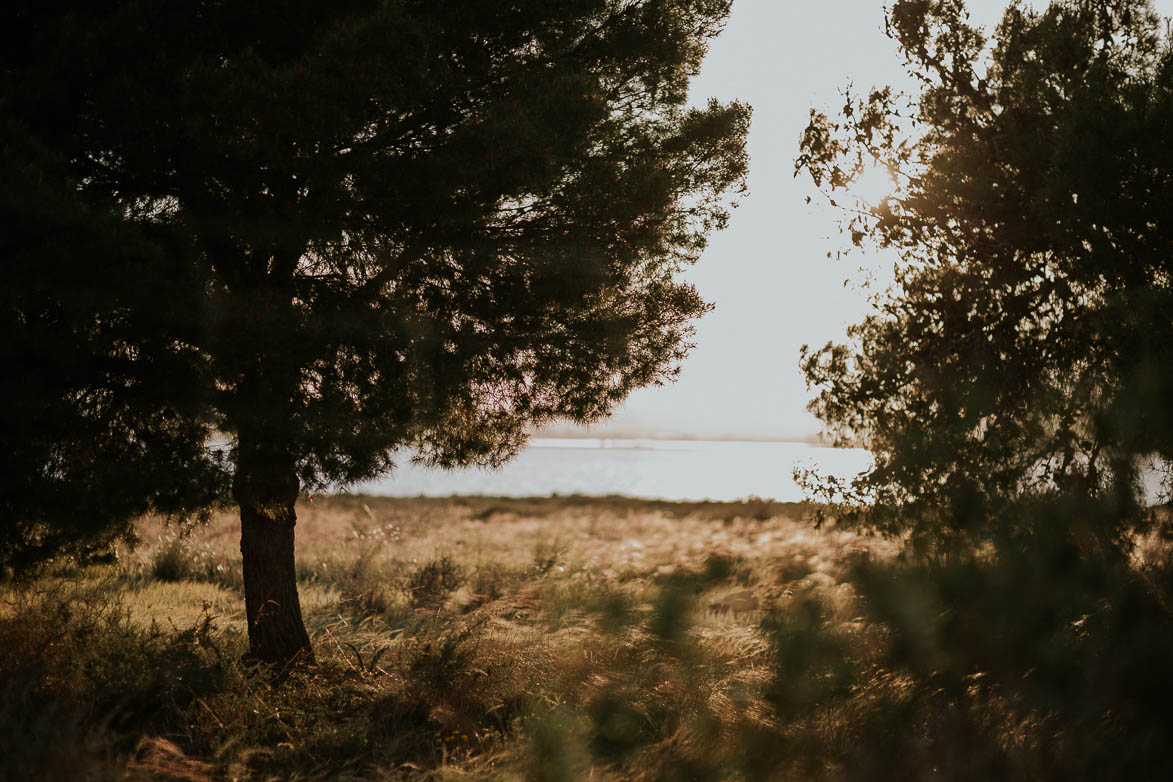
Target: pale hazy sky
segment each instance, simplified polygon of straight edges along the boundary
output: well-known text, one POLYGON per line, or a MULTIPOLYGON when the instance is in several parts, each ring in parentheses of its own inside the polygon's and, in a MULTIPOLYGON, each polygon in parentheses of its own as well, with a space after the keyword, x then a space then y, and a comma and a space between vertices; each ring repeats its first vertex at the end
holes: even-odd
MULTIPOLYGON (((845 327, 866 314, 866 292, 846 279, 862 280, 861 265, 890 269, 892 259, 854 253, 839 261, 826 260, 826 253, 846 246, 836 227, 836 213, 819 198, 807 176, 792 177, 798 141, 812 107, 832 110, 842 104, 840 90, 851 81, 860 92, 874 85, 909 86, 892 41, 883 34, 883 0, 736 0, 725 32, 715 40, 691 92, 699 105, 711 97, 743 100, 754 107, 750 139, 749 190, 726 230, 714 235, 702 259, 685 275, 717 309, 698 322, 694 349, 675 384, 636 391, 609 421, 590 429, 599 435, 646 434, 790 439, 814 436, 820 424, 804 409, 809 396, 797 364, 801 344, 820 345, 843 334, 845 327)), ((991 29, 1008 3, 997 0, 969 0, 972 21, 991 29)), ((1165 16, 1173 12, 1173 0, 1158 0, 1157 7, 1165 16)))

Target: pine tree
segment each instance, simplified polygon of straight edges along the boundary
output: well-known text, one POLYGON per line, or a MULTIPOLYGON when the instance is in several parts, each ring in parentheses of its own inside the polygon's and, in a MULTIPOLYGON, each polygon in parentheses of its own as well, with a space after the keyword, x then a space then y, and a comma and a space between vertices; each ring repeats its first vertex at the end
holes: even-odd
MULTIPOLYGON (((252 655, 280 664, 311 653, 298 604, 294 568, 294 502, 302 491, 367 479, 391 469, 396 450, 406 446, 433 465, 500 464, 524 445, 527 428, 556 418, 597 421, 634 388, 670 379, 687 349, 691 322, 708 307, 693 288, 673 278, 728 218, 729 194, 744 188, 748 107, 735 103, 687 108, 687 84, 728 13, 729 0, 383 1, 236 3, 140 1, 121 3, 25 4, 5 27, 1 97, 7 143, 26 138, 54 162, 27 176, 23 188, 44 177, 90 212, 149 239, 142 287, 118 305, 75 270, 127 266, 133 247, 89 254, 80 239, 69 239, 61 273, 33 279, 62 302, 94 290, 102 306, 78 314, 80 331, 107 324, 107 309, 126 312, 127 339, 80 342, 83 354, 126 353, 125 382, 110 393, 128 414, 144 411, 138 392, 185 428, 174 439, 203 448, 219 435, 230 443, 223 465, 196 448, 168 468, 200 463, 208 474, 174 506, 192 506, 223 482, 240 508, 246 604, 252 655), (168 375, 182 383, 151 383, 154 367, 168 375)), ((109 385, 111 372, 99 361, 73 385, 109 385)), ((45 236, 24 242, 34 255, 45 236)), ((32 323, 18 311, 16 328, 32 323)))

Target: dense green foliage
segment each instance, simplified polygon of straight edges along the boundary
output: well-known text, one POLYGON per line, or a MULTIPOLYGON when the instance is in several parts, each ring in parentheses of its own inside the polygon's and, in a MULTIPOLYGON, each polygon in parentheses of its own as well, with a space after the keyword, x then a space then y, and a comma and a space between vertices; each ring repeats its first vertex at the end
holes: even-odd
POLYGON ((811 408, 841 440, 865 443, 876 456, 875 467, 849 486, 821 485, 830 494, 845 490, 857 518, 882 531, 911 531, 923 546, 985 538, 999 530, 1018 535, 1035 523, 1063 524, 1097 548, 1114 548, 1149 517, 1139 505, 1141 458, 1173 456, 1171 304, 1173 291, 1173 40, 1144 0, 1075 0, 1053 3, 1043 11, 1012 4, 991 37, 968 25, 961 0, 902 0, 889 10, 888 27, 921 91, 909 98, 884 87, 848 101, 836 119, 814 111, 796 165, 832 196, 872 165, 884 166, 898 182, 892 195, 878 204, 858 204, 845 225, 855 244, 892 248, 900 258, 895 288, 878 300, 875 313, 849 331, 850 343, 804 351, 803 369, 818 394, 811 408), (1053 514, 1037 512, 1037 503, 1058 506, 1053 514))
POLYGON ((104 529, 148 507, 178 514, 203 506, 233 485, 237 501, 289 505, 289 488, 362 480, 390 469, 395 450, 406 445, 436 465, 497 464, 521 447, 527 426, 557 418, 594 421, 636 387, 669 379, 687 349, 692 320, 707 309, 695 290, 672 279, 727 219, 728 195, 744 185, 748 107, 738 104, 686 107, 686 85, 728 12, 728 0, 585 0, 517 3, 381 1, 271 3, 147 2, 20 4, 0 35, 0 108, 3 157, 4 358, 20 393, 4 410, 3 548, 51 539, 52 530, 104 529), (206 447, 216 436, 228 440, 223 459, 206 447))
POLYGON ((0 363, 7 368, 4 399, 0 414, 0 563, 21 567, 61 551, 100 551, 127 528, 128 520, 150 509, 187 516, 222 497, 226 489, 219 457, 204 447, 210 421, 204 398, 208 366, 193 351, 176 348, 192 338, 203 298, 202 281, 191 256, 167 226, 124 219, 115 208, 84 198, 62 155, 30 137, 7 109, 0 113, 0 216, 4 283, 0 288, 0 363))

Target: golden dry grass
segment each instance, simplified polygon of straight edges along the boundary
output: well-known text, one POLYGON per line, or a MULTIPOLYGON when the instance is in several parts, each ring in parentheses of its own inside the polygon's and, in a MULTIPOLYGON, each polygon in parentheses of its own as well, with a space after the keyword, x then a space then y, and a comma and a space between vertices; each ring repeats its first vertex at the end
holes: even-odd
MULTIPOLYGON (((311 624, 326 625, 346 598, 337 587, 350 581, 367 589, 375 607, 412 606, 410 575, 431 562, 447 558, 460 573, 461 584, 449 594, 441 610, 467 613, 475 605, 500 622, 511 621, 514 629, 576 624, 565 608, 583 594, 618 589, 644 603, 660 584, 677 573, 702 572, 714 562, 729 568, 729 577, 705 592, 698 631, 707 634, 733 633, 737 628, 752 628, 766 609, 797 589, 811 589, 837 607, 838 618, 850 619, 850 587, 842 581, 846 562, 865 551, 885 556, 896 550, 894 544, 836 528, 814 529, 798 504, 751 501, 743 503, 673 503, 612 498, 498 498, 408 499, 339 495, 308 498, 298 506, 297 545, 303 607, 311 624)), ((243 609, 231 591, 212 584, 232 584, 238 564, 238 522, 232 512, 221 512, 206 526, 187 531, 173 529, 157 518, 143 519, 136 528, 141 544, 120 554, 123 572, 147 574, 169 545, 203 568, 194 580, 148 581, 134 588, 134 614, 148 621, 190 623, 208 602, 221 624, 241 626, 243 609)))
MULTIPOLYGON (((244 642, 236 518, 227 511, 195 529, 177 529, 151 517, 137 524, 138 546, 120 550, 117 564, 64 570, 3 588, 0 618, 30 646, 45 642, 45 614, 80 607, 68 621, 82 629, 55 645, 63 655, 94 633, 128 645, 141 633, 148 656, 140 665, 160 667, 181 648, 202 688, 181 686, 119 733, 77 753, 79 764, 150 778, 259 778, 296 772, 306 778, 516 776, 555 778, 589 772, 596 778, 641 778, 676 762, 721 763, 723 744, 748 729, 769 730, 775 720, 761 693, 771 674, 770 648, 759 627, 765 615, 797 594, 819 596, 845 628, 858 621, 852 590, 841 580, 846 561, 865 549, 888 551, 891 546, 836 529, 813 531, 797 505, 766 503, 669 503, 610 498, 493 499, 397 499, 342 495, 310 498, 299 504, 297 535, 299 586, 303 609, 321 664, 296 676, 300 690, 258 680, 235 662, 244 642)), ((85 672, 74 671, 68 685, 50 676, 36 684, 75 719, 92 718, 94 710, 70 702, 70 691, 119 703, 85 672)), ((155 686, 123 671, 108 675, 130 689, 155 686)))
MULTIPOLYGON (((666 503, 613 498, 409 499, 338 496, 307 499, 298 509, 298 590, 319 661, 280 678, 240 662, 246 648, 236 518, 227 512, 190 531, 143 518, 136 529, 141 543, 109 565, 61 565, 34 578, 0 585, 0 779, 340 779, 498 779, 553 780, 989 778, 1110 778, 1119 771, 1141 780, 1158 757, 1144 749, 1166 733, 1152 719, 1161 706, 1138 701, 1148 684, 1129 673, 1173 647, 1162 610, 1133 576, 1036 557, 929 567, 897 561, 898 545, 828 525, 814 530, 798 505, 770 503, 666 503), (1090 659, 1108 673, 1087 691, 1063 679, 1090 659), (1115 603, 1152 618, 1137 628, 1113 617, 1115 603), (1093 700, 1117 722, 1088 722, 1083 715, 1093 700), (1079 620, 1050 621, 1059 610, 1079 620)), ((1135 569, 1157 587, 1167 568, 1135 569)))

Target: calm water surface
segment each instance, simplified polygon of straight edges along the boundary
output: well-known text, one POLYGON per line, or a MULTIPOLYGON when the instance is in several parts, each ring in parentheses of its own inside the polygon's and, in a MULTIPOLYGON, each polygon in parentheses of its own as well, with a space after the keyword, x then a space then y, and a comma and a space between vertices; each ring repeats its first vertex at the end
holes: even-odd
POLYGON ((563 439, 533 439, 528 447, 500 470, 473 469, 453 471, 429 469, 405 463, 388 476, 354 487, 351 491, 390 496, 437 496, 460 495, 537 496, 556 494, 608 495, 619 494, 635 497, 676 500, 737 500, 754 495, 786 502, 804 499, 792 476, 795 466, 810 467, 848 478, 870 466, 870 455, 862 449, 835 449, 803 443, 777 442, 563 439))

